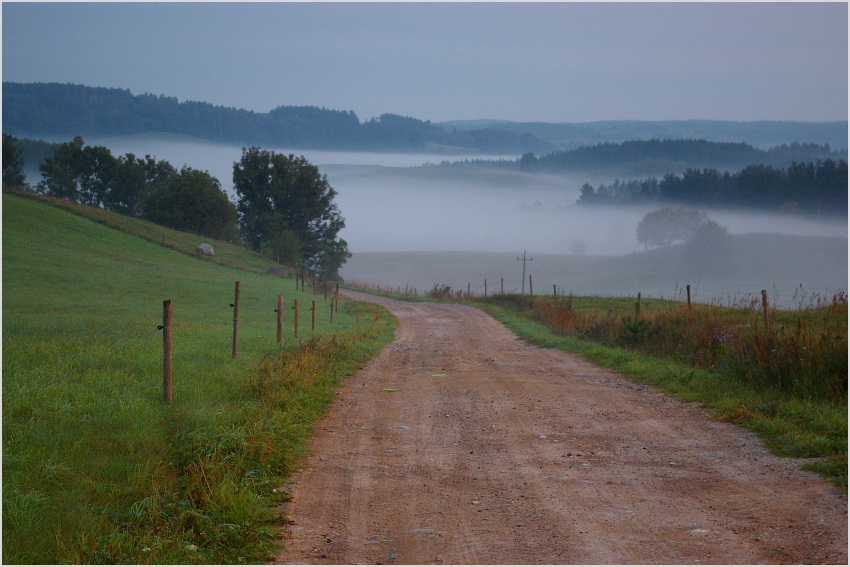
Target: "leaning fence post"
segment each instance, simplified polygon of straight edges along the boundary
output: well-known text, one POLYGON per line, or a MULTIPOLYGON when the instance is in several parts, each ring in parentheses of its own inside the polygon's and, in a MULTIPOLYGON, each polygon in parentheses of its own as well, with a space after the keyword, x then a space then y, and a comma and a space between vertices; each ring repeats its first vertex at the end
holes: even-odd
POLYGON ((530 296, 534 297, 533 296, 533 288, 532 277, 529 273, 529 280, 530 296))
POLYGON ((240 281, 235 281, 235 297, 233 307, 234 307, 233 322, 232 358, 236 358, 237 354, 238 319, 238 315, 240 292, 240 281))
POLYGON ((163 300, 163 323, 162 327, 163 333, 163 386, 164 402, 169 403, 172 399, 172 337, 171 333, 172 311, 171 300, 163 300))

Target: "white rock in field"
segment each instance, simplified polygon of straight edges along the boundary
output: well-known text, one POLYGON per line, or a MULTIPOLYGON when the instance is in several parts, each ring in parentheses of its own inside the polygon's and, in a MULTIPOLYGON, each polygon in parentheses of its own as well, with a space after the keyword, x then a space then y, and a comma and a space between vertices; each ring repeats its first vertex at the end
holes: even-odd
POLYGON ((212 246, 206 243, 202 243, 195 248, 201 254, 212 256, 214 256, 214 250, 212 246))

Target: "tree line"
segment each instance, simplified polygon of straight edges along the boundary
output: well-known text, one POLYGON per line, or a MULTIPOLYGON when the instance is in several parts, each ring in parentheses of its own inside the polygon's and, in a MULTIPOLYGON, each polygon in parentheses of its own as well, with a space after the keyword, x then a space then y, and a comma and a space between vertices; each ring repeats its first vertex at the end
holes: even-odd
POLYGON ((825 159, 806 163, 793 162, 788 168, 777 168, 765 165, 751 165, 735 173, 713 169, 686 169, 681 175, 667 174, 660 180, 654 177, 639 180, 619 181, 609 185, 601 184, 595 188, 586 182, 582 187, 578 204, 631 204, 661 202, 684 204, 694 206, 753 208, 825 215, 846 215, 848 204, 848 169, 846 160, 825 159))
POLYGON ((147 132, 167 132, 193 136, 214 141, 250 146, 270 146, 353 151, 439 151, 441 147, 514 154, 531 151, 538 152, 552 149, 550 144, 529 134, 520 134, 494 129, 483 129, 467 131, 447 130, 431 122, 387 113, 362 123, 353 111, 343 111, 307 106, 280 106, 267 113, 262 113, 192 101, 179 102, 177 98, 151 94, 133 95, 129 90, 54 83, 23 83, 3 82, 3 126, 5 131, 19 135, 71 135, 94 136, 129 135, 147 132))
POLYGON ((69 142, 54 145, 53 154, 38 165, 43 179, 33 188, 26 183, 22 153, 15 138, 3 133, 3 186, 22 189, 146 220, 171 228, 217 239, 240 243, 281 263, 305 268, 313 274, 326 279, 338 279, 338 271, 350 255, 346 241, 337 237, 345 222, 334 201, 336 192, 315 166, 302 157, 287 156, 255 147, 244 148, 239 162, 234 163, 233 181, 238 200, 233 204, 217 179, 208 173, 185 166, 178 170, 164 160, 156 160, 147 154, 143 159, 131 154, 115 157, 107 147, 86 145, 79 135, 69 142))
POLYGON ((703 139, 719 141, 744 141, 757 147, 772 147, 793 142, 827 144, 836 149, 847 149, 848 133, 847 121, 817 122, 765 121, 679 120, 656 121, 636 120, 614 120, 574 123, 515 122, 500 120, 455 120, 441 123, 446 128, 456 128, 460 130, 495 128, 516 133, 527 133, 551 142, 559 149, 570 149, 608 142, 617 143, 626 140, 671 139, 703 139))
POLYGON ((784 144, 766 150, 758 149, 748 144, 685 139, 652 139, 599 144, 549 153, 538 157, 531 153, 524 154, 517 162, 519 169, 527 171, 556 172, 576 170, 590 170, 628 167, 650 169, 682 170, 688 167, 708 167, 737 169, 754 163, 774 166, 786 166, 795 161, 807 161, 819 159, 847 159, 847 151, 832 151, 828 144, 784 144))

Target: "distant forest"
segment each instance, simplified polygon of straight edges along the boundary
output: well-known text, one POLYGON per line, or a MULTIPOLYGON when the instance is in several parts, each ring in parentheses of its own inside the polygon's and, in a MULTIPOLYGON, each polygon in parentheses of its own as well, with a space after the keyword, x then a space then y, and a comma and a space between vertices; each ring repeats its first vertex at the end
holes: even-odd
POLYGON ((828 144, 835 150, 848 149, 848 121, 816 122, 769 121, 681 120, 652 121, 618 120, 572 123, 515 122, 500 120, 457 120, 440 123, 444 128, 461 130, 482 129, 498 129, 518 133, 528 133, 553 144, 554 149, 573 149, 608 142, 616 143, 629 140, 672 139, 702 139, 720 142, 743 142, 762 149, 796 142, 802 144, 828 144))
POLYGON ((596 188, 586 183, 581 189, 580 204, 598 205, 664 202, 700 207, 747 208, 809 214, 846 217, 848 206, 848 166, 845 160, 827 160, 811 163, 794 163, 786 169, 760 165, 751 165, 734 174, 727 171, 722 173, 715 169, 687 169, 682 175, 668 174, 661 179, 653 178, 625 181, 616 180, 612 185, 601 184, 596 188))
POLYGON ((224 143, 331 150, 457 153, 493 153, 516 154, 546 151, 554 148, 551 144, 532 135, 496 129, 446 130, 430 122, 387 113, 362 123, 353 112, 312 107, 280 106, 265 114, 193 101, 178 102, 177 98, 150 94, 134 95, 128 90, 53 83, 21 83, 3 82, 3 132, 19 137, 56 136, 110 136, 157 132, 181 134, 224 143))
POLYGON ((795 162, 831 159, 847 159, 847 150, 834 151, 827 145, 791 143, 764 150, 743 143, 721 142, 684 139, 653 139, 618 143, 602 143, 569 150, 556 151, 537 157, 530 153, 525 154, 516 163, 521 170, 554 173, 573 171, 622 170, 635 174, 663 173, 684 171, 688 167, 739 169, 756 164, 778 167, 786 167, 795 162))
MULTIPOLYGON (((761 149, 786 145, 828 145, 835 150, 847 150, 848 121, 820 122, 759 121, 743 122, 709 120, 647 121, 622 120, 575 123, 514 122, 501 120, 473 120, 436 123, 393 114, 385 114, 362 122, 353 111, 333 110, 311 106, 280 106, 267 113, 262 113, 151 94, 133 95, 129 90, 54 83, 23 83, 3 82, 3 131, 19 138, 131 135, 154 132, 174 133, 235 145, 347 151, 424 152, 452 155, 499 154, 519 156, 524 153, 542 154, 634 140, 708 140, 724 143, 746 143, 761 149)), ((793 158, 798 160, 836 158, 843 156, 808 155, 793 158)), ((690 162, 681 166, 714 167, 708 164, 690 162)), ((553 155, 549 162, 570 157, 553 155)))

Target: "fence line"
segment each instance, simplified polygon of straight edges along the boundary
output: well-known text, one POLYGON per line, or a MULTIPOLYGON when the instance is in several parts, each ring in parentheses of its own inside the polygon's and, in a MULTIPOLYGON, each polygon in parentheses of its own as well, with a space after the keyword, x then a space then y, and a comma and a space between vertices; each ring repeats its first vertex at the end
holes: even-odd
MULTIPOLYGON (((689 305, 693 303, 720 305, 731 307, 751 307, 761 305, 763 301, 761 295, 762 285, 757 284, 750 286, 739 284, 732 290, 721 290, 705 289, 698 281, 694 284, 688 283, 681 287, 677 282, 672 290, 648 294, 644 291, 638 292, 644 298, 653 298, 680 301, 689 305), (745 291, 747 287, 751 287, 752 291, 745 291)), ((800 285, 793 293, 779 293, 774 284, 772 293, 768 293, 768 301, 774 308, 791 309, 805 309, 840 301, 846 300, 848 294, 843 290, 822 293, 815 292, 806 293, 800 285)), ((466 281, 465 290, 444 284, 436 284, 422 295, 440 298, 462 299, 487 298, 498 292, 491 292, 488 284, 489 278, 483 278, 481 287, 473 288, 470 281, 466 281)), ((355 288, 378 291, 380 293, 410 297, 419 297, 419 291, 408 283, 402 286, 368 283, 353 281, 347 285, 355 288)), ((552 297, 560 297, 569 294, 593 297, 634 297, 634 294, 620 293, 601 294, 568 292, 557 284, 553 284, 552 297)), ((528 279, 530 297, 534 296, 533 279, 529 274, 528 279)), ((499 294, 505 295, 504 278, 500 278, 499 294)), ((515 288, 507 293, 521 295, 515 288)))
MULTIPOLYGON (((157 328, 163 332, 163 398, 166 404, 172 401, 172 306, 171 300, 163 300, 163 323, 157 328)), ((236 359, 238 352, 238 334, 240 295, 241 288, 240 281, 235 281, 234 300, 230 305, 233 310, 232 339, 232 358, 236 359)), ((284 297, 282 293, 277 295, 277 307, 273 310, 276 314, 276 343, 282 343, 283 327, 283 313, 284 297)), ((340 296, 338 283, 329 304, 330 324, 334 323, 334 315, 338 313, 340 296)), ((294 299, 292 308, 294 312, 293 323, 294 337, 299 338, 299 304, 298 299, 294 299)), ((329 289, 328 282, 313 278, 311 282, 313 289, 313 295, 318 295, 319 285, 323 286, 325 299, 328 298, 329 289)), ((315 337, 316 319, 319 310, 317 300, 313 299, 311 307, 311 334, 315 337)), ((296 274, 296 291, 300 285, 303 291, 305 278, 304 274, 296 274)), ((357 321, 358 325, 360 321, 358 312, 357 321)))

